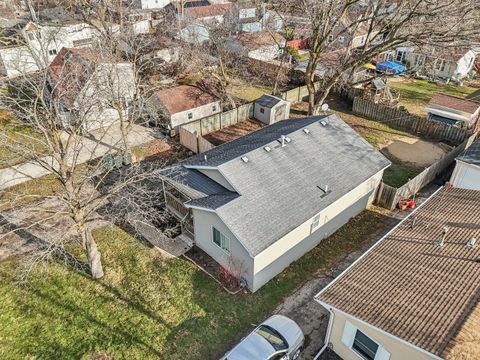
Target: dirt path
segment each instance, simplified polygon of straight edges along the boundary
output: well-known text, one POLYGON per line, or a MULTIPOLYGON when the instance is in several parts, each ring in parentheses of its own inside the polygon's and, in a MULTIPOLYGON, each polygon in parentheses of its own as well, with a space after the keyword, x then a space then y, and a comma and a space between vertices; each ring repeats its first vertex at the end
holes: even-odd
MULTIPOLYGON (((313 300, 314 296, 357 259, 369 248, 375 243, 395 225, 400 221, 392 217, 385 217, 383 221, 384 222, 379 230, 369 236, 368 242, 358 250, 349 254, 345 254, 343 258, 339 260, 335 267, 323 269, 314 274, 314 278, 307 282, 291 295, 284 300, 282 304, 275 309, 274 313, 279 313, 288 316, 297 322, 302 329, 306 338, 305 347, 300 359, 312 359, 322 346, 325 337, 328 321, 328 312, 319 304, 313 300)), ((327 359, 322 356, 321 359, 327 359)))
POLYGON ((438 144, 426 141, 413 137, 403 137, 392 141, 386 146, 382 150, 387 152, 388 154, 404 163, 408 163, 418 167, 428 167, 443 157, 447 151, 446 146, 445 147, 438 144))

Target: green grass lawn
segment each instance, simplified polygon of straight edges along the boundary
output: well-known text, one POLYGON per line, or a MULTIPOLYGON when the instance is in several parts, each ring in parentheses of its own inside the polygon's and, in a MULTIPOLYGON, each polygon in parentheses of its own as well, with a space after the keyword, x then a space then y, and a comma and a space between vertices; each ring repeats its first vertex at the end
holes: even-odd
POLYGON ((209 277, 187 261, 180 258, 165 260, 157 250, 146 248, 120 229, 107 227, 95 231, 94 236, 102 253, 106 275, 101 281, 94 281, 87 276, 58 264, 51 264, 33 273, 28 287, 19 287, 15 282, 19 260, 8 261, 0 264, 0 329, 0 359, 34 358, 45 359, 88 359, 97 354, 108 355, 116 359, 202 359, 217 358, 249 331, 251 323, 260 322, 287 296, 318 269, 324 267, 330 268, 368 241, 368 236, 386 225, 385 216, 376 208, 361 214, 254 294, 229 295, 209 277))
POLYGON ((463 98, 466 98, 479 89, 477 89, 465 86, 457 86, 432 83, 425 80, 416 80, 406 81, 402 78, 392 79, 388 81, 388 85, 392 88, 400 92, 400 104, 406 107, 410 112, 425 116, 423 109, 430 100, 433 95, 440 92, 463 98))
POLYGON ((4 110, 0 110, 0 132, 2 135, 2 144, 0 144, 0 168, 4 168, 10 166, 23 162, 24 160, 21 155, 11 150, 8 145, 3 142, 6 141, 11 145, 19 145, 21 150, 22 147, 27 147, 39 153, 44 152, 44 146, 42 145, 40 136, 34 132, 31 128, 22 123, 13 116, 4 110))
POLYGON ((262 85, 233 84, 230 89, 230 94, 238 98, 249 102, 253 101, 257 99, 266 93, 266 94, 270 94, 272 92, 272 88, 268 86, 262 85))
POLYGON ((409 165, 392 162, 391 166, 385 170, 383 177, 383 181, 388 185, 398 188, 402 186, 419 174, 422 170, 421 168, 415 167, 409 165))

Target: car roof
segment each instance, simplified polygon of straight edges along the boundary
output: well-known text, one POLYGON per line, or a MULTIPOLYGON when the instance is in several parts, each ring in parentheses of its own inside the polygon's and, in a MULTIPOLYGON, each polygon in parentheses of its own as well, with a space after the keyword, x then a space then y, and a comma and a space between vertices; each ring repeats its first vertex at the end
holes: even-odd
POLYGON ((272 345, 264 338, 260 335, 253 331, 236 346, 225 358, 225 360, 243 360, 262 359, 266 359, 270 356, 276 352, 272 345))

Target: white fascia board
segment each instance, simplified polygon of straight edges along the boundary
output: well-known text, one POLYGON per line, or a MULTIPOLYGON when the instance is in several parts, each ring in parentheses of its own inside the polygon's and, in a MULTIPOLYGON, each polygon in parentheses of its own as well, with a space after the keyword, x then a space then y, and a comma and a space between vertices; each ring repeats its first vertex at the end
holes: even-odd
POLYGON ((392 334, 367 322, 364 321, 350 314, 329 305, 316 299, 315 299, 320 305, 324 306, 327 310, 331 311, 333 310, 338 312, 357 321, 362 324, 375 330, 386 336, 387 336, 405 345, 425 354, 437 360, 444 360, 444 359, 426 350, 411 343, 392 334))

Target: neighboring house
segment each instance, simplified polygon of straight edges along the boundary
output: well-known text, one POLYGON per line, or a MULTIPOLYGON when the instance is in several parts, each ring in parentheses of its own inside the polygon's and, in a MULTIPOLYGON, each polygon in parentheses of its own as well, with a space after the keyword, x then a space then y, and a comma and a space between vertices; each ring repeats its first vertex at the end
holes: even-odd
POLYGON ((30 49, 40 68, 48 66, 62 48, 78 48, 90 45, 92 44, 96 35, 94 29, 88 24, 81 22, 63 23, 59 24, 55 23, 49 23, 43 24, 30 22, 22 29, 22 34, 25 40, 27 47, 30 49))
POLYGON ((237 2, 235 5, 235 9, 234 13, 236 17, 234 20, 237 24, 238 31, 245 32, 259 32, 265 30, 271 30, 275 32, 281 31, 283 26, 283 19, 274 11, 266 9, 266 4, 262 4, 259 9, 255 4, 248 2, 237 2))
POLYGON ((57 110, 63 126, 67 128, 70 124, 80 121, 84 130, 88 131, 108 126, 121 118, 127 118, 129 105, 135 94, 135 81, 133 69, 133 65, 116 59, 107 59, 99 56, 98 52, 90 48, 72 49, 62 48, 48 68, 48 82, 52 97, 56 98, 58 106, 57 110))
POLYGON ((14 45, 10 46, 0 47, 0 74, 9 78, 12 78, 31 73, 38 71, 39 69, 37 62, 26 45, 14 45))
POLYGON ((187 123, 222 112, 221 101, 212 95, 195 86, 185 85, 180 85, 175 87, 164 89, 157 92, 151 97, 149 101, 151 108, 158 111, 166 121, 170 129, 176 129, 180 126, 187 123))
POLYGON ((419 49, 405 46, 391 51, 384 52, 381 57, 380 61, 394 61, 406 64, 409 71, 414 71, 420 76, 445 79, 458 81, 470 75, 474 67, 477 54, 474 50, 460 47, 419 49))
POLYGON ((140 7, 143 9, 160 9, 165 7, 171 3, 171 1, 169 0, 139 0, 135 1, 139 4, 136 5, 140 7))
POLYGON ((124 26, 128 29, 134 34, 148 34, 152 29, 152 23, 153 19, 152 12, 148 10, 131 10, 131 12, 125 15, 123 21, 124 26))
POLYGON ((431 120, 442 122, 446 124, 463 128, 471 128, 475 127, 480 116, 480 103, 466 99, 461 98, 441 93, 438 93, 433 96, 424 110, 427 114, 428 118, 431 120))
POLYGON ((199 6, 184 8, 183 13, 183 18, 185 25, 179 33, 179 37, 184 41, 192 43, 201 43, 209 40, 210 38, 209 30, 224 22, 225 16, 231 7, 231 4, 228 3, 224 4, 218 4, 202 6, 199 6))
POLYGON ((344 360, 397 360, 480 359, 480 308, 479 304, 480 282, 479 260, 480 252, 479 234, 480 224, 480 191, 444 187, 433 195, 334 280, 315 296, 315 300, 330 312, 330 317, 325 344, 344 360))
POLYGON ((229 48, 236 53, 245 55, 250 58, 262 61, 269 62, 274 60, 281 56, 285 48, 286 42, 284 38, 278 33, 267 31, 260 31, 262 32, 245 33, 239 34, 236 38, 232 38, 228 43, 229 48))
POLYGON ((289 118, 290 110, 290 102, 284 100, 275 96, 267 94, 263 94, 259 99, 255 100, 254 105, 254 118, 264 123, 265 124, 270 125, 276 122, 289 118))
POLYGON ((451 185, 457 188, 480 190, 480 139, 475 142, 460 155, 456 159, 456 165, 450 180, 451 185))
POLYGON ((391 163, 336 115, 328 115, 281 121, 187 159, 166 174, 167 208, 181 220, 183 232, 182 236, 186 236, 254 292, 292 263, 361 212, 372 202, 384 171, 391 163))

